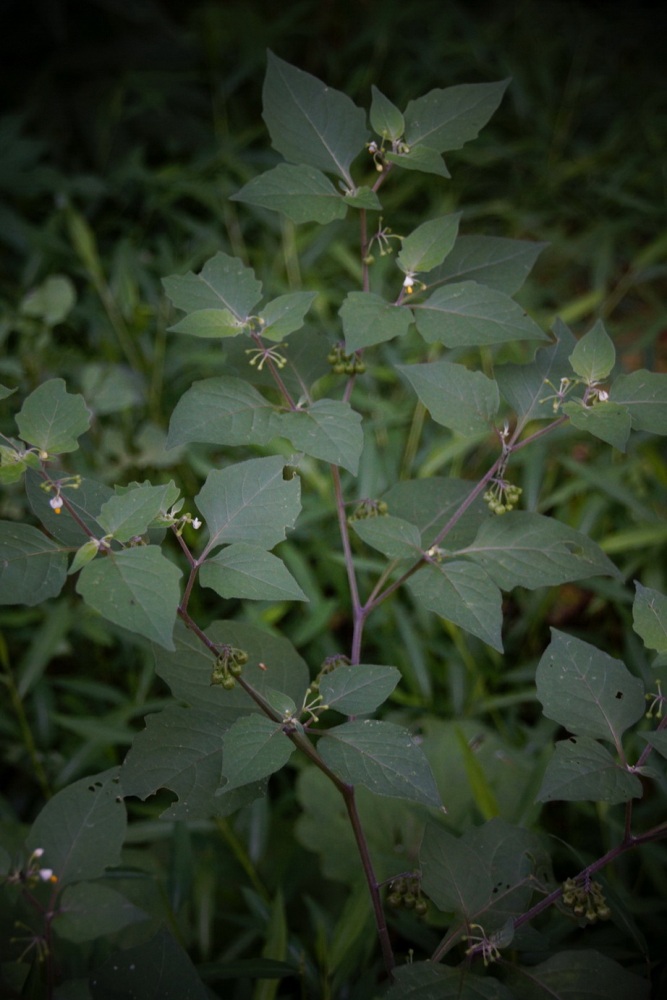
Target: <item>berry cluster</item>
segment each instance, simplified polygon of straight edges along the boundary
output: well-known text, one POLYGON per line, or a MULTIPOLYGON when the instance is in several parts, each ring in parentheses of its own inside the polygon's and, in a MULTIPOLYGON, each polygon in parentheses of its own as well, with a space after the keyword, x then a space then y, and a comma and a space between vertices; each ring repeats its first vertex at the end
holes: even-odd
POLYGON ((363 374, 366 370, 366 366, 358 352, 351 354, 346 353, 343 344, 339 343, 332 348, 326 358, 331 365, 333 373, 350 375, 363 374))
POLYGON ((348 518, 349 523, 375 517, 388 515, 388 506, 385 501, 367 498, 362 501, 348 518))
POLYGON ((577 885, 574 879, 568 879, 564 882, 562 900, 566 906, 570 907, 575 915, 583 918, 590 923, 594 923, 599 919, 605 920, 610 918, 611 912, 604 895, 601 885, 594 881, 589 880, 581 885, 577 885))
POLYGON ((349 666, 351 661, 348 657, 343 654, 333 654, 324 660, 317 675, 310 685, 309 690, 312 693, 318 693, 322 677, 331 672, 340 666, 349 666))
POLYGON ((211 677, 211 685, 220 685, 227 690, 234 689, 236 682, 236 678, 240 676, 244 666, 248 661, 249 657, 246 651, 231 646, 225 645, 221 649, 215 662, 211 677))
POLYGON ((391 882, 387 901, 388 905, 395 909, 412 909, 418 916, 423 916, 427 913, 428 905, 422 894, 419 876, 405 876, 391 882))
POLYGON ((501 515, 513 509, 516 505, 522 493, 522 489, 513 484, 498 480, 494 482, 491 488, 484 493, 483 498, 492 512, 496 514, 501 515))

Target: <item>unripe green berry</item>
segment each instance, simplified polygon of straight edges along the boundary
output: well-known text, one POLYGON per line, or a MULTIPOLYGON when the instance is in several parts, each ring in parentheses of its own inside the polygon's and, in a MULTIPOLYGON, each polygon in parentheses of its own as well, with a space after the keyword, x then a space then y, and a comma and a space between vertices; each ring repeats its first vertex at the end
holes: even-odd
POLYGON ((237 683, 232 675, 228 675, 222 678, 221 683, 224 689, 229 690, 233 689, 237 683))

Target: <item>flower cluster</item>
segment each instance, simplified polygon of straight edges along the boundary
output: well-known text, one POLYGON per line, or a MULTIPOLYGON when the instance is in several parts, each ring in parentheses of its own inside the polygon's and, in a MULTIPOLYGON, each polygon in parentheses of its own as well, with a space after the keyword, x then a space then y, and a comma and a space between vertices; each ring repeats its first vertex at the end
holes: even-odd
POLYGON ((226 690, 232 690, 236 684, 236 678, 242 674, 243 667, 248 661, 249 657, 246 651, 225 644, 221 649, 215 662, 211 676, 211 685, 221 685, 226 690))

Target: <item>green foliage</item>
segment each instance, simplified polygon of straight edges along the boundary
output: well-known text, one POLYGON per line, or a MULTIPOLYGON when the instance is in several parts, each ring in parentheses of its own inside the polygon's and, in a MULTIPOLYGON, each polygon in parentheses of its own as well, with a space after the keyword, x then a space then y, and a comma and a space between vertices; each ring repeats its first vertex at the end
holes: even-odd
MULTIPOLYGON (((442 156, 475 140, 502 101, 509 82, 456 84, 396 103, 372 85, 369 113, 344 93, 269 51, 262 115, 279 162, 235 165, 241 188, 225 200, 252 214, 224 252, 199 220, 190 256, 159 252, 169 306, 127 240, 109 258, 89 220, 64 195, 62 225, 74 256, 22 295, 12 322, 21 344, 4 370, 0 479, 6 491, 0 530, 0 603, 6 611, 0 655, 13 716, 2 723, 35 786, 27 803, 13 786, 2 803, 0 984, 13 996, 228 996, 239 997, 438 997, 647 996, 657 940, 630 890, 637 875, 662 887, 658 852, 664 839, 665 739, 659 673, 667 650, 665 575, 618 526, 628 515, 642 538, 662 528, 657 443, 667 427, 667 374, 637 366, 599 317, 580 337, 558 318, 548 334, 516 298, 544 245, 519 239, 462 233, 467 215, 444 202, 423 222, 404 209, 424 173, 430 187, 450 177, 442 156), (51 333, 74 313, 93 331, 105 319, 92 362, 71 351, 59 366, 51 333), (571 619, 559 602, 569 593, 587 610, 571 619), (56 726, 80 740, 59 747, 56 726), (265 243, 253 244, 256 223, 266 223, 265 243), (403 236, 383 222, 398 217, 403 236), (280 262, 271 248, 280 229, 280 262)), ((191 182, 208 215, 217 207, 191 182)), ((32 155, 14 136, 19 161, 32 155)))

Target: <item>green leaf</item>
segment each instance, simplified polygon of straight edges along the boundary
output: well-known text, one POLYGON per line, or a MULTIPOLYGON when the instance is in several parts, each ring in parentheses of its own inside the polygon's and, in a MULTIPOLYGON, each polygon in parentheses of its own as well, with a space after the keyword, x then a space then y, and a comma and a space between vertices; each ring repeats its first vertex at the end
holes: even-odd
POLYGON ((405 169, 433 174, 447 179, 451 176, 444 162, 441 153, 425 145, 419 145, 410 149, 408 153, 397 153, 387 152, 385 156, 386 160, 405 169))
POLYGON ((555 419, 554 395, 559 388, 561 379, 571 377, 571 367, 569 363, 569 355, 575 343, 573 335, 566 325, 558 321, 553 328, 557 339, 555 343, 537 351, 534 361, 529 364, 507 364, 496 368, 495 375, 501 393, 512 409, 520 417, 522 425, 536 419, 555 419))
POLYGON ((440 910, 471 920, 485 907, 491 896, 493 887, 488 860, 485 856, 481 855, 462 838, 455 837, 438 824, 430 821, 426 826, 420 852, 420 864, 422 871, 422 888, 440 910))
MULTIPOLYGON (((227 815, 264 793, 264 785, 258 782, 228 796, 215 796, 222 782, 223 737, 228 725, 217 710, 217 693, 228 696, 229 692, 209 686, 209 711, 174 706, 146 716, 146 728, 137 735, 121 769, 120 775, 124 795, 136 796, 144 800, 164 788, 170 789, 179 797, 160 817, 166 820, 194 820, 227 815)), ((208 672, 210 680, 210 659, 208 672)))
POLYGON ((515 1000, 629 1000, 649 1000, 650 984, 645 978, 636 975, 608 957, 590 949, 558 952, 545 961, 524 968, 507 965, 507 983, 515 1000))
POLYGON ((7 387, 3 384, 0 384, 0 401, 4 400, 12 395, 17 391, 17 386, 12 389, 7 387))
POLYGON ((398 108, 373 85, 371 87, 372 99, 370 111, 370 123, 375 132, 384 139, 390 141, 396 141, 402 137, 405 127, 405 122, 402 114, 398 108))
POLYGON ((288 438, 296 449, 321 460, 341 466, 356 476, 363 445, 363 433, 360 414, 344 401, 322 399, 305 408, 274 416, 273 426, 276 433, 288 438))
MULTIPOLYGON (((175 653, 168 653, 160 649, 156 650, 156 671, 168 685, 176 699, 204 712, 213 713, 221 723, 230 723, 240 715, 260 712, 259 708, 240 686, 228 692, 218 685, 211 686, 211 676, 214 664, 214 656, 191 631, 179 622, 174 630, 175 653)), ((301 705, 310 680, 308 667, 289 641, 255 626, 240 622, 218 621, 205 630, 207 637, 218 646, 228 645, 246 651, 249 658, 243 669, 243 677, 262 694, 268 687, 280 690, 301 705)))
POLYGON ((67 557, 59 545, 36 528, 31 525, 0 521, 0 564, 2 571, 0 582, 0 605, 23 604, 34 606, 58 595, 65 583, 67 572, 67 557))
POLYGON ((457 236, 461 212, 430 220, 422 224, 407 237, 403 239, 397 258, 398 265, 404 272, 413 274, 424 271, 429 271, 441 264, 453 248, 457 236))
POLYGON ((245 322, 261 296, 262 285, 256 278, 252 270, 244 265, 242 261, 219 252, 206 263, 198 276, 190 272, 183 276, 173 276, 163 279, 163 285, 168 296, 176 308, 188 313, 216 310, 222 313, 223 319, 229 313, 241 323, 245 322))
POLYGON ((616 354, 614 344, 606 332, 602 321, 598 320, 595 324, 577 343, 569 359, 575 374, 581 377, 588 386, 604 381, 609 375, 614 367, 616 354))
POLYGON ((202 565, 199 578, 202 586, 209 587, 224 598, 230 598, 273 601, 292 600, 307 601, 308 599, 280 559, 260 547, 240 542, 226 547, 202 565))
POLYGON ((424 364, 396 366, 397 370, 406 377, 433 419, 438 423, 462 434, 467 435, 488 431, 499 407, 499 395, 496 383, 481 372, 468 370, 465 366, 443 360, 424 364))
POLYGON ((519 340, 547 340, 546 336, 522 308, 507 295, 473 281, 464 281, 459 283, 443 285, 435 290, 430 297, 423 302, 412 305, 418 331, 428 343, 441 343, 447 347, 473 347, 519 340))
POLYGON ((87 478, 82 479, 78 488, 63 490, 69 503, 82 523, 89 530, 85 530, 71 517, 63 514, 57 515, 49 503, 49 495, 40 487, 44 480, 33 470, 28 470, 25 479, 26 493, 32 511, 42 523, 51 536, 63 544, 72 548, 77 548, 89 540, 91 534, 99 539, 104 533, 97 519, 102 505, 114 495, 113 489, 104 484, 87 478))
POLYGON ((474 485, 469 481, 452 478, 432 477, 428 479, 409 480, 397 483, 384 495, 390 514, 406 520, 419 528, 426 548, 456 514, 456 520, 446 537, 446 543, 449 548, 461 547, 472 542, 477 534, 480 524, 489 518, 488 508, 481 497, 471 503, 467 502, 474 485), (459 516, 459 509, 465 504, 465 512, 459 516))
POLYGON ((275 211, 280 211, 297 224, 312 222, 326 224, 336 219, 343 219, 347 212, 347 206, 341 194, 321 171, 305 165, 282 164, 254 178, 230 199, 275 211))
POLYGON ((277 342, 303 326, 305 315, 317 296, 317 292, 296 292, 283 295, 271 301, 260 313, 260 321, 262 325, 261 334, 262 338, 277 342))
POLYGON ((162 929, 150 941, 114 952, 89 978, 89 987, 93 1000, 139 1000, 210 1000, 210 994, 186 952, 167 930, 162 929))
POLYGON ((98 555, 99 549, 98 543, 96 539, 91 539, 80 546, 76 553, 68 570, 68 575, 72 575, 78 572, 98 555))
POLYGON ((572 528, 552 518, 532 512, 510 511, 501 516, 495 516, 484 521, 473 544, 458 551, 457 555, 466 555, 483 567, 494 582, 504 590, 510 590, 517 585, 532 589, 543 586, 552 586, 598 575, 620 576, 618 570, 594 541, 572 528))
POLYGON ((481 568, 470 563, 444 560, 441 564, 431 563, 408 580, 408 586, 413 595, 424 607, 481 639, 493 648, 502 651, 502 599, 500 591, 481 568))
POLYGON ((249 383, 238 378, 227 376, 218 376, 193 383, 180 398, 171 416, 167 445, 169 449, 193 442, 229 445, 266 444, 276 435, 270 424, 275 408, 249 383))
POLYGON ((244 324, 227 309, 203 309, 192 312, 175 324, 168 328, 170 332, 182 333, 206 339, 211 339, 235 337, 244 332, 244 324))
POLYGON ((648 588, 635 581, 636 592, 633 607, 633 629, 642 638, 644 645, 661 653, 667 653, 667 596, 652 588, 648 588))
POLYGON ((562 407, 562 412, 568 416, 572 425, 593 435, 621 451, 625 452, 632 425, 632 419, 629 411, 626 407, 607 401, 601 401, 585 406, 580 401, 568 401, 562 407))
POLYGON ((339 312, 345 337, 346 349, 350 352, 378 344, 406 334, 413 320, 411 311, 406 306, 396 306, 373 293, 352 291, 347 295, 339 312))
POLYGON ((58 879, 58 885, 62 888, 71 883, 95 879, 104 874, 106 868, 120 864, 120 852, 124 841, 127 823, 125 808, 121 798, 117 767, 75 782, 58 792, 50 799, 36 818, 26 840, 26 848, 29 853, 40 847, 44 852, 41 861, 45 867, 51 868, 58 879))
POLYGON ((109 621, 147 638, 170 650, 174 649, 172 634, 180 598, 180 570, 164 556, 158 546, 151 545, 110 552, 83 567, 76 584, 76 589, 86 603, 109 621))
POLYGON ((25 399, 21 409, 15 417, 20 436, 25 441, 49 455, 75 451, 78 447, 78 437, 87 431, 90 425, 91 415, 82 396, 67 393, 64 380, 60 379, 51 379, 38 387, 25 399))
POLYGON ((413 962, 397 966, 394 972, 394 984, 386 994, 386 1000, 516 1000, 515 996, 497 979, 490 977, 483 978, 464 967, 455 968, 430 962, 413 962))
POLYGON ((349 715, 360 715, 372 712, 386 701, 400 680, 401 674, 395 667, 362 664, 350 666, 340 666, 322 677, 319 688, 323 704, 349 715))
POLYGON ((269 776, 284 766, 296 749, 283 730, 283 726, 263 716, 251 715, 237 720, 226 732, 223 738, 223 773, 228 781, 221 790, 222 795, 233 789, 269 776))
POLYGON ((376 193, 370 187, 364 186, 358 186, 344 195, 344 200, 345 204, 351 207, 375 211, 382 211, 382 205, 376 193))
POLYGON ((381 552, 391 559, 411 559, 416 560, 421 558, 423 551, 420 531, 416 526, 403 519, 387 515, 352 521, 351 526, 357 535, 367 544, 381 552))
POLYGON ((538 802, 560 801, 589 801, 617 804, 642 796, 642 786, 639 778, 617 763, 611 755, 601 744, 586 736, 577 736, 557 743, 552 757, 548 763, 537 799, 538 802))
POLYGON ((405 113, 405 140, 411 147, 421 143, 441 153, 459 148, 476 137, 498 107, 510 80, 491 83, 458 85, 443 89, 434 89, 422 97, 408 103, 405 113))
POLYGON ((667 758, 667 732, 660 730, 662 731, 650 732, 642 732, 638 735, 645 740, 658 751, 658 752, 662 757, 667 758))
POLYGON ((625 406, 630 412, 635 430, 643 430, 659 435, 667 435, 667 374, 640 370, 628 375, 623 375, 615 380, 610 390, 610 401, 625 406))
POLYGON ((352 186, 349 170, 352 160, 362 151, 367 137, 364 111, 354 105, 347 95, 326 86, 313 76, 287 63, 270 52, 263 91, 263 116, 271 137, 273 147, 292 163, 306 164, 328 173, 334 173, 352 186))
POLYGON ((56 326, 65 319, 72 309, 76 301, 76 291, 71 279, 64 275, 51 275, 36 288, 30 291, 23 299, 19 308, 22 315, 28 316, 40 319, 49 327, 56 326))
POLYGON ((325 762, 343 781, 352 785, 359 783, 377 795, 401 798, 437 807, 441 805, 439 794, 429 765, 421 750, 413 740, 408 731, 390 723, 367 719, 362 721, 353 721, 330 729, 318 744, 318 751, 325 762))
POLYGON ((58 909, 52 926, 59 937, 77 944, 93 940, 98 937, 114 934, 126 926, 148 919, 148 914, 136 906, 120 893, 106 885, 98 883, 83 882, 67 887, 58 902, 58 909))
POLYGON ((536 677, 537 695, 543 706, 544 714, 577 735, 606 739, 618 746, 623 732, 640 719, 645 711, 644 686, 640 680, 632 676, 623 663, 584 641, 552 629, 552 638, 539 663, 536 677))
POLYGON ((458 237, 451 251, 443 263, 423 277, 429 288, 433 289, 443 284, 471 280, 511 296, 517 293, 523 285, 537 258, 547 244, 496 237, 464 235, 458 237))
POLYGON ((115 495, 103 504, 98 517, 99 523, 106 533, 113 535, 118 542, 124 543, 135 537, 143 535, 151 523, 161 512, 165 513, 178 500, 179 492, 171 480, 169 483, 155 486, 148 483, 132 484, 128 490, 119 495, 115 495))
POLYGON ((292 528, 300 509, 300 481, 298 477, 288 480, 283 477, 285 462, 280 456, 253 459, 210 472, 203 487, 195 499, 209 531, 209 539, 206 552, 221 544, 238 541, 245 541, 269 549, 286 538, 286 529, 292 528))

